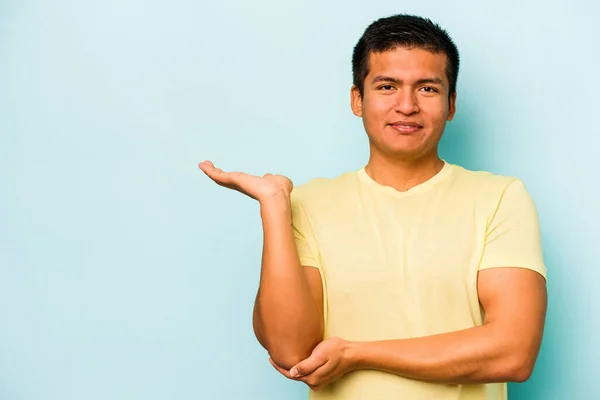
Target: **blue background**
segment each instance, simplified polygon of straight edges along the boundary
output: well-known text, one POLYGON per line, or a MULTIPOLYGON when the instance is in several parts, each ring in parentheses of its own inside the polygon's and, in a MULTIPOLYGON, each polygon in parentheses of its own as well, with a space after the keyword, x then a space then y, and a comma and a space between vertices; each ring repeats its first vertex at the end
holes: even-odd
POLYGON ((450 31, 462 54, 457 117, 448 127, 442 145, 442 157, 464 166, 522 177, 539 207, 549 278, 550 303, 545 338, 533 378, 524 384, 510 386, 511 399, 590 399, 600 397, 597 381, 600 366, 598 270, 599 189, 596 169, 600 151, 598 120, 600 59, 598 49, 600 6, 589 1, 425 1, 400 3, 396 1, 242 1, 142 0, 70 1, 1 0, 0 15, 0 399, 306 399, 305 386, 286 380, 273 370, 251 331, 251 313, 260 268, 261 226, 256 202, 212 184, 196 167, 196 162, 209 158, 225 169, 288 174, 298 185, 316 176, 331 177, 366 164, 368 144, 360 121, 349 112, 350 52, 366 26, 377 18, 404 11, 428 16, 450 31))

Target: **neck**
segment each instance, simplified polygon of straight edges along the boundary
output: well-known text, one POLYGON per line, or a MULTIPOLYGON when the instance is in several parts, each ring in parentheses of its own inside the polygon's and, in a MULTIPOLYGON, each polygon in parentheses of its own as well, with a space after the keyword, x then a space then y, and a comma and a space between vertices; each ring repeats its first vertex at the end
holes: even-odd
POLYGON ((375 157, 372 153, 367 165, 365 167, 365 171, 373 180, 382 185, 391 187, 402 192, 406 191, 430 179, 438 173, 443 167, 444 163, 435 152, 432 156, 415 160, 404 160, 375 157))

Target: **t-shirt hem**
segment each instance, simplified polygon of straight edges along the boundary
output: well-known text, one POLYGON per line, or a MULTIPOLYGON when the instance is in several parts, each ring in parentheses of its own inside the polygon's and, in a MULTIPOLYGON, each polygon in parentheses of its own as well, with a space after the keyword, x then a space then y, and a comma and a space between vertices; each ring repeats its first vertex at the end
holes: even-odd
POLYGON ((520 265, 488 265, 479 268, 479 271, 496 268, 515 268, 526 269, 534 271, 538 273, 546 280, 547 280, 547 269, 544 267, 518 266, 520 265))

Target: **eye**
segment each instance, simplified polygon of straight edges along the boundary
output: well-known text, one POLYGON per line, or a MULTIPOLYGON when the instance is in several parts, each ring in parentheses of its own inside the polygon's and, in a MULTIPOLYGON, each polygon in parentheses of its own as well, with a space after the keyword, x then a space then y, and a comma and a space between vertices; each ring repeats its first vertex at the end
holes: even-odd
POLYGON ((378 88, 380 90, 386 91, 390 91, 394 89, 395 88, 391 85, 383 85, 378 88))
POLYGON ((435 88, 426 86, 427 87, 422 87, 420 90, 427 93, 435 93, 439 91, 435 88))

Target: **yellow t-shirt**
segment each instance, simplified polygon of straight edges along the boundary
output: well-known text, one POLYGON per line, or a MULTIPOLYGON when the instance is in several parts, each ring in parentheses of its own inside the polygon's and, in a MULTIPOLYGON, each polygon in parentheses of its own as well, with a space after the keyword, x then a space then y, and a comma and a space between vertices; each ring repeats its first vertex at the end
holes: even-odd
MULTIPOLYGON (((477 294, 477 272, 482 269, 507 266, 531 269, 547 276, 542 256, 538 218, 534 203, 520 180, 484 172, 474 172, 446 162, 441 171, 429 180, 405 192, 378 184, 362 169, 342 175, 334 179, 317 179, 295 188, 292 194, 292 212, 297 246, 302 265, 319 268, 323 281, 325 316, 325 337, 338 336, 351 341, 371 341, 420 337, 474 327, 482 324, 483 318, 477 294)), ((378 371, 363 370, 350 372, 321 391, 309 393, 312 400, 505 400, 507 395, 506 383, 455 385, 421 382, 378 371)))

